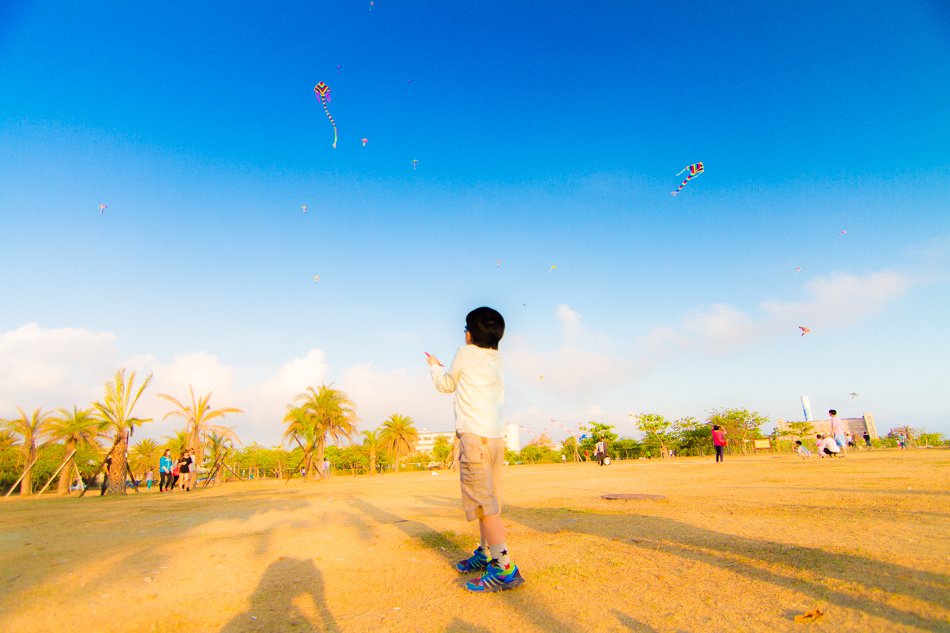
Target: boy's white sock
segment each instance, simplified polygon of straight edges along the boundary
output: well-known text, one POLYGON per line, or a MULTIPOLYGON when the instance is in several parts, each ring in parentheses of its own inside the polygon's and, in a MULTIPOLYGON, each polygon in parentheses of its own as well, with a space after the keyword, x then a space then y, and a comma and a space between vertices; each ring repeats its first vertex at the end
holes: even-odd
POLYGON ((511 562, 508 552, 507 544, 503 543, 501 544, 490 546, 490 551, 491 553, 490 558, 497 561, 498 565, 503 569, 509 569, 511 562))

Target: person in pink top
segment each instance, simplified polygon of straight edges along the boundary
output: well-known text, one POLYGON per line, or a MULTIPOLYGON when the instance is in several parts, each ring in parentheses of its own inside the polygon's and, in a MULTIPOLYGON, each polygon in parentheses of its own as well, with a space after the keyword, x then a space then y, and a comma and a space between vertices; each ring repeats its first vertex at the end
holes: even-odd
POLYGON ((841 456, 845 455, 847 444, 844 429, 835 409, 831 409, 828 411, 831 421, 831 435, 834 441, 840 450, 841 456))
POLYGON ((724 462, 724 449, 727 444, 727 441, 725 437, 725 430, 718 425, 713 425, 712 432, 712 438, 716 454, 716 462, 724 462))

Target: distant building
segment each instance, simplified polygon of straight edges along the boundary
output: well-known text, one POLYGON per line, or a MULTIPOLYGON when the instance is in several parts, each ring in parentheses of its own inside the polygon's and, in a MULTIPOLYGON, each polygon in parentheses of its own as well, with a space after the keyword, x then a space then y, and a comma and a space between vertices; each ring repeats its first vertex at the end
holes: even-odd
POLYGON ((451 447, 455 437, 455 432, 428 432, 424 431, 417 434, 419 438, 416 447, 416 451, 420 453, 431 453, 436 442, 439 437, 445 437, 448 441, 448 442, 451 447))
POLYGON ((506 450, 517 452, 521 451, 519 424, 505 424, 505 444, 506 450))
MULTIPOLYGON (((876 439, 879 437, 876 429, 874 416, 870 413, 864 413, 862 417, 854 418, 845 418, 839 417, 843 430, 852 433, 856 438, 860 439, 866 430, 872 439, 876 439)), ((829 435, 831 432, 831 418, 820 420, 806 420, 813 428, 812 435, 816 434, 829 435)), ((789 424, 796 421, 786 421, 780 419, 776 421, 776 428, 779 435, 792 435, 789 429, 789 424)))

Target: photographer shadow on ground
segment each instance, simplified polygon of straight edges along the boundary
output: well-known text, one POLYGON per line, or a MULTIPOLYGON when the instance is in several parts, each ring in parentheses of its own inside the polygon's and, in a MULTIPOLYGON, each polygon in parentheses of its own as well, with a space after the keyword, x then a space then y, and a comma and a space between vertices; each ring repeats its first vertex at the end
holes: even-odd
POLYGON ((326 603, 323 575, 311 559, 281 558, 270 565, 263 574, 246 610, 235 616, 221 629, 221 633, 239 633, 247 631, 318 631, 335 632, 340 630, 326 603))

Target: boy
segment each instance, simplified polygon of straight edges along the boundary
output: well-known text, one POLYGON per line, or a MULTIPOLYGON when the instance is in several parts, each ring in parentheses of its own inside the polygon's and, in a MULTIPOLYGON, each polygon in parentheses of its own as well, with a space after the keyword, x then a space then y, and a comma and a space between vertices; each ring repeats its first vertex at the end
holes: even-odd
POLYGON ((811 453, 803 444, 802 440, 796 440, 796 453, 803 458, 807 458, 811 457, 811 453))
POLYGON ((504 454, 504 423, 500 412, 504 397, 504 382, 498 344, 504 334, 505 323, 501 314, 489 307, 479 307, 466 316, 465 345, 459 348, 449 370, 445 371, 436 356, 427 356, 435 389, 442 393, 455 393, 454 404, 457 435, 460 447, 459 457, 462 503, 468 520, 479 520, 480 544, 469 558, 457 563, 455 568, 462 573, 482 571, 481 576, 467 583, 465 588, 474 592, 488 592, 512 589, 525 582, 517 567, 510 559, 500 512, 500 483, 504 454))

